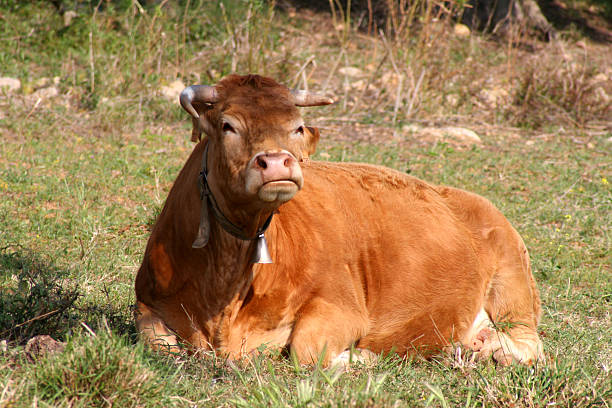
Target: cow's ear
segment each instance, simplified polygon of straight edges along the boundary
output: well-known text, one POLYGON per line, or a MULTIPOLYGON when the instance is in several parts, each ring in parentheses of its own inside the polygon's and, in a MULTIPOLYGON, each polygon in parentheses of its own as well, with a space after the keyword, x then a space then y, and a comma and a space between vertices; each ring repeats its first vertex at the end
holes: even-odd
POLYGON ((318 128, 312 127, 306 127, 305 138, 305 143, 304 156, 306 158, 315 152, 320 136, 318 128))
POLYGON ((194 102, 193 106, 199 115, 199 119, 192 116, 192 126, 193 124, 191 140, 193 142, 198 142, 201 140, 203 132, 210 136, 210 132, 212 131, 212 127, 208 116, 208 112, 212 109, 212 105, 203 103, 194 102))

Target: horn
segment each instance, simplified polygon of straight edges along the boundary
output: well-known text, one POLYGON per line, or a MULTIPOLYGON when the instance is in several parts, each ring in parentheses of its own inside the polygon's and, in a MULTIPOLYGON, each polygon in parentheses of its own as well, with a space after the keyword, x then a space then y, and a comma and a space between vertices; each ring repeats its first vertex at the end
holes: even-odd
POLYGON ((192 105, 193 102, 208 103, 214 103, 218 101, 218 96, 217 91, 214 86, 202 85, 192 85, 183 90, 180 95, 180 104, 187 112, 195 118, 199 118, 199 115, 192 105))
POLYGON ((326 105, 334 103, 334 100, 331 98, 323 95, 312 93, 308 91, 302 90, 291 90, 291 99, 294 104, 301 107, 326 105))

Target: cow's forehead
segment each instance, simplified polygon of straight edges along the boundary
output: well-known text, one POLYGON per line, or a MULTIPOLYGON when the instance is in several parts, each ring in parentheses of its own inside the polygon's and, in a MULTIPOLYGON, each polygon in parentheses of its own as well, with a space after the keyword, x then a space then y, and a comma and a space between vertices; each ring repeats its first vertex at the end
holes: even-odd
POLYGON ((230 98, 220 109, 221 118, 229 116, 233 117, 245 124, 246 127, 253 129, 261 127, 296 127, 301 125, 302 119, 300 113, 296 107, 287 101, 277 99, 271 98, 259 98, 254 100, 243 98, 230 98))

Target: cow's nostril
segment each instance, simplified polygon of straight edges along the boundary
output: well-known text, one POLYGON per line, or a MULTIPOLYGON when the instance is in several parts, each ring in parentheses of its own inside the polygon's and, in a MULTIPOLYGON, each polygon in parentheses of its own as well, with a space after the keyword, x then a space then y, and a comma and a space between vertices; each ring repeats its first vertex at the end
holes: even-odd
POLYGON ((285 167, 289 167, 290 165, 290 159, 288 156, 284 161, 284 163, 283 161, 285 167))
POLYGON ((265 160, 261 157, 257 159, 257 163, 260 168, 265 169, 267 168, 267 164, 265 160))

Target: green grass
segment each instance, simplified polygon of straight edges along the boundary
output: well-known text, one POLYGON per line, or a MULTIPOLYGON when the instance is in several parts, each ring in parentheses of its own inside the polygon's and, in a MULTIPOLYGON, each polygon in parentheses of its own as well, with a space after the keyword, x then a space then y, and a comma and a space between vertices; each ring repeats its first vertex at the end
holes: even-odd
MULTIPOLYGON (((404 53, 424 58, 417 65, 407 56, 402 69, 436 66, 443 79, 454 72, 455 84, 425 80, 415 116, 405 116, 405 100, 394 127, 391 120, 395 99, 366 100, 351 114, 351 104, 303 110, 310 123, 321 127, 322 138, 316 158, 384 164, 429 181, 472 190, 492 200, 519 230, 528 246, 543 305, 541 332, 548 363, 532 367, 497 367, 491 362, 475 364, 444 355, 432 361, 406 361, 390 356, 340 375, 332 370, 296 366, 291 360, 271 351, 235 367, 214 354, 168 357, 149 351, 136 341, 131 308, 134 302, 133 282, 150 230, 173 181, 192 148, 189 119, 176 104, 157 96, 155 88, 179 76, 187 83, 213 81, 230 71, 233 59, 237 70, 265 72, 290 85, 312 52, 319 64, 308 81, 310 88, 321 89, 337 58, 339 43, 331 33, 324 44, 304 42, 303 31, 329 30, 327 16, 312 16, 294 21, 290 31, 284 28, 291 17, 276 9, 274 17, 264 3, 226 2, 227 24, 208 24, 223 21, 223 11, 214 3, 192 1, 186 14, 186 2, 141 14, 128 2, 94 13, 88 5, 78 10, 79 18, 66 29, 50 4, 33 2, 29 8, 8 2, 0 7, 1 18, 11 24, 0 26, 0 74, 19 77, 25 85, 17 94, 0 96, 0 339, 7 340, 8 351, 0 353, 0 406, 322 406, 568 406, 609 406, 612 399, 612 285, 610 228, 612 211, 611 126, 582 96, 572 99, 584 108, 570 122, 551 100, 570 101, 559 84, 535 78, 537 94, 502 108, 475 107, 475 73, 464 67, 467 59, 479 56, 483 68, 500 74, 501 80, 513 83, 505 67, 517 52, 476 38, 469 45, 445 36, 443 53, 457 57, 452 63, 423 48, 404 53), (483 140, 482 147, 466 148, 447 143, 431 143, 401 132, 399 125, 414 121, 455 124, 476 128, 483 140), (32 361, 23 352, 24 343, 36 334, 48 334, 68 344, 62 353, 32 361), (37 78, 60 76, 59 98, 38 103, 30 98, 37 78), (245 47, 232 51, 230 32, 245 40, 245 32, 268 39, 260 48, 245 47), (468 103, 454 107, 444 106, 439 95, 459 91, 468 103), (89 62, 89 31, 95 56, 93 87, 89 62), (259 20, 246 18, 249 3, 259 20), (516 120, 507 116, 514 111, 523 116, 516 120), (165 45, 158 42, 165 31, 165 45)), ((365 68, 370 40, 351 32, 346 52, 351 64, 365 68)), ((604 70, 605 54, 581 63, 597 72, 604 70)), ((343 97, 343 78, 332 79, 327 90, 343 97)), ((557 53, 540 55, 549 66, 557 66, 557 53)), ((574 78, 571 70, 561 72, 561 79, 574 78)))

